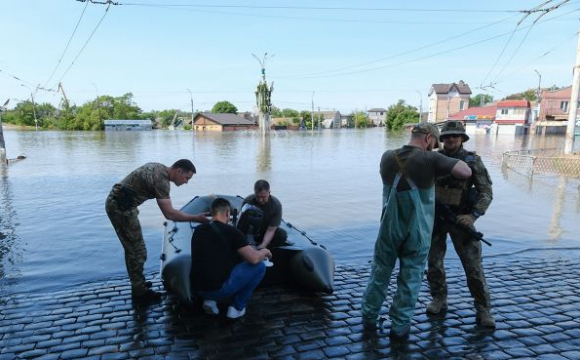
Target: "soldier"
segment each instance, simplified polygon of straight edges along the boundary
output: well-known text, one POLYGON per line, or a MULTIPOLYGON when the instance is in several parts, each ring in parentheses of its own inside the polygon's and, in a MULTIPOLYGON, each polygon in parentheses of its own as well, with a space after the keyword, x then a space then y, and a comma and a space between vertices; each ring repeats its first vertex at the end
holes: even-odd
POLYGON ((170 167, 157 163, 148 163, 135 170, 125 177, 121 182, 114 185, 106 201, 106 212, 125 250, 125 260, 128 273, 131 283, 132 297, 135 302, 150 303, 158 302, 161 298, 160 294, 151 290, 151 282, 146 282, 143 272, 144 265, 147 258, 147 253, 138 217, 139 212, 137 207, 147 200, 155 198, 165 218, 175 221, 193 221, 207 224, 208 220, 203 214, 196 215, 188 214, 173 208, 170 197, 170 181, 179 186, 188 182, 196 172, 194 165, 188 159, 180 159, 170 167))
POLYGON ((383 206, 379 234, 376 241, 371 273, 362 301, 361 311, 365 330, 375 331, 377 318, 382 304, 386 297, 391 276, 397 260, 401 263, 397 281, 397 289, 389 312, 391 320, 390 338, 395 341, 404 341, 409 337, 411 319, 414 311, 428 255, 434 219, 434 183, 437 176, 448 175, 465 179, 471 177, 471 169, 462 161, 444 156, 431 150, 439 146, 439 130, 432 124, 422 123, 413 127, 408 145, 395 150, 386 151, 381 158, 380 173, 383 184, 383 206))
MULTIPOLYGON (((481 242, 473 239, 467 231, 450 222, 436 216, 430 252, 428 259, 428 280, 433 301, 427 306, 427 312, 436 315, 447 308, 447 286, 445 278, 444 260, 446 249, 447 234, 449 234, 455 249, 460 259, 466 274, 468 287, 473 298, 476 311, 476 320, 482 327, 495 328, 495 321, 490 312, 490 295, 485 279, 481 256, 482 252, 481 242)), ((445 176, 436 179, 436 201, 457 214, 457 222, 461 225, 467 227, 473 227, 475 221, 486 212, 492 200, 492 182, 480 156, 463 148, 463 143, 469 140, 462 123, 458 121, 448 121, 443 125, 440 137, 444 147, 438 151, 447 156, 465 161, 473 171, 470 179, 462 180, 445 176)))

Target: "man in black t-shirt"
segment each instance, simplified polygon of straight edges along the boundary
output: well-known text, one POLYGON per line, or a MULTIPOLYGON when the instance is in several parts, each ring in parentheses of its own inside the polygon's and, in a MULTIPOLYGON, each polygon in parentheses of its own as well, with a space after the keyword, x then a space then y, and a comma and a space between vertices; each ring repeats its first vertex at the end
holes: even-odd
POLYGON ((265 180, 257 180, 254 186, 254 193, 245 198, 242 205, 248 204, 256 206, 263 211, 263 218, 261 226, 256 230, 255 239, 259 249, 264 248, 271 248, 286 245, 287 235, 286 231, 280 228, 282 217, 282 204, 278 199, 270 194, 270 184, 265 180))
POLYGON ((265 274, 265 265, 262 261, 272 256, 269 250, 265 249, 256 250, 249 245, 245 238, 244 234, 234 227, 228 224, 231 206, 227 199, 217 198, 211 203, 211 215, 213 219, 212 223, 199 225, 195 230, 192 239, 192 266, 191 277, 194 290, 204 299, 203 307, 206 312, 213 315, 220 314, 216 302, 227 297, 233 297, 227 312, 227 318, 237 318, 244 315, 246 305, 254 290, 265 274))

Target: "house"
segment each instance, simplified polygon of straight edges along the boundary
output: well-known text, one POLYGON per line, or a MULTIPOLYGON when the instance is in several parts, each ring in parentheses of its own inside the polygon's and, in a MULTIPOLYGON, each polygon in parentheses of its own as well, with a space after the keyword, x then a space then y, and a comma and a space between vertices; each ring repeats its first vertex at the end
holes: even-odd
POLYGON ((255 122, 246 119, 235 114, 223 113, 198 113, 194 118, 194 131, 234 131, 256 129, 258 128, 255 122))
POLYGON ((127 120, 104 120, 104 125, 105 131, 148 131, 152 130, 152 120, 133 120, 129 119, 127 120))
POLYGON ((534 123, 535 133, 538 134, 565 134, 566 130, 569 113, 572 87, 568 87, 557 90, 543 90, 541 94, 540 106, 538 120, 534 123))
POLYGON ((386 114, 387 110, 383 108, 372 108, 367 111, 368 116, 369 120, 373 125, 374 126, 384 126, 386 122, 386 114))
POLYGON ((350 113, 352 114, 345 115, 341 115, 340 124, 341 127, 346 128, 351 128, 355 127, 355 125, 354 114, 350 113))
POLYGON ((461 80, 457 83, 443 84, 433 84, 429 92, 429 101, 428 122, 437 122, 445 120, 449 118, 451 114, 454 114, 466 109, 469 107, 469 99, 472 92, 469 86, 461 80))
POLYGON ((496 103, 490 103, 485 106, 477 107, 471 107, 454 114, 449 117, 449 120, 462 120, 465 125, 467 133, 489 133, 496 117, 497 105, 496 103))
POLYGON ((497 106, 495 122, 497 126, 495 132, 499 134, 526 134, 531 123, 531 119, 532 115, 529 100, 504 100, 498 102, 497 106))
POLYGON ((315 119, 318 114, 322 117, 322 127, 325 128, 340 128, 341 126, 341 115, 339 111, 320 111, 322 112, 315 113, 315 119))

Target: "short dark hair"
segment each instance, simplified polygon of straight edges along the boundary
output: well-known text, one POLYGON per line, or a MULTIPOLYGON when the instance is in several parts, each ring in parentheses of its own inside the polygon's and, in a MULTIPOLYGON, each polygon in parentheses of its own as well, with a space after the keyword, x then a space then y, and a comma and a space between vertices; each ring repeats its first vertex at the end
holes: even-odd
POLYGON ((189 173, 190 172, 194 172, 192 173, 196 174, 196 169, 194 165, 190 160, 186 159, 181 159, 177 161, 170 167, 178 169, 176 168, 178 168, 183 170, 189 173))
POLYGON ((254 185, 254 191, 257 192, 266 191, 270 191, 270 184, 265 180, 261 179, 257 181, 256 181, 254 185))
POLYGON ((231 209, 231 205, 229 201, 227 199, 221 198, 217 198, 212 202, 210 210, 212 217, 215 217, 216 214, 220 212, 227 211, 225 210, 231 209))

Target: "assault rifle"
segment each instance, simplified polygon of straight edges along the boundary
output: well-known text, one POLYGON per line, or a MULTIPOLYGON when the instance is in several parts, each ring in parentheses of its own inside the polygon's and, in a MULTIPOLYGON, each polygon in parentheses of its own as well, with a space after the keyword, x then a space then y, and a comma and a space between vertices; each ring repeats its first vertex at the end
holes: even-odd
POLYGON ((457 214, 451 209, 449 205, 436 202, 436 214, 437 218, 441 220, 452 224, 466 231, 474 239, 482 242, 489 246, 493 246, 490 242, 484 239, 484 234, 476 230, 475 226, 468 227, 461 224, 457 221, 457 214))

